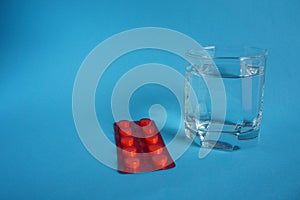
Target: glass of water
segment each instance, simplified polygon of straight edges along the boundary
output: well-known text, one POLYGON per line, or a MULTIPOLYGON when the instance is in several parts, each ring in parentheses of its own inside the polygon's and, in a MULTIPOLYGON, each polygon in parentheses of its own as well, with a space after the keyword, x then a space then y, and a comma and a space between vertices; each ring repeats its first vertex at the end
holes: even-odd
POLYGON ((193 139, 203 147, 219 149, 231 151, 250 146, 257 143, 262 117, 262 112, 267 51, 264 49, 250 47, 240 48, 231 48, 214 46, 204 47, 204 50, 191 50, 187 52, 190 62, 186 69, 185 98, 185 106, 184 117, 186 136, 193 139), (223 109, 224 113, 223 117, 218 117, 218 115, 214 115, 213 110, 218 112, 220 105, 223 109), (219 89, 223 91, 223 98, 218 99, 212 93, 220 93, 219 89), (220 81, 222 87, 209 87, 209 84, 213 84, 220 81), (206 137, 210 134, 217 134, 218 137, 206 137), (212 98, 215 98, 213 103, 212 98))

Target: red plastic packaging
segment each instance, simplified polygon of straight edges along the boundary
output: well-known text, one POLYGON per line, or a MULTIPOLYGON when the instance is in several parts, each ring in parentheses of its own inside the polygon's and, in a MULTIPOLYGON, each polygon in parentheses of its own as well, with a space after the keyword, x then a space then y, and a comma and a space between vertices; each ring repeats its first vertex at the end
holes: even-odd
POLYGON ((147 118, 144 118, 138 121, 132 121, 122 120, 116 123, 114 123, 115 139, 117 149, 118 161, 118 168, 119 172, 124 173, 130 173, 149 172, 159 170, 163 170, 175 167, 175 164, 168 151, 166 147, 162 137, 155 124, 154 121, 147 118))

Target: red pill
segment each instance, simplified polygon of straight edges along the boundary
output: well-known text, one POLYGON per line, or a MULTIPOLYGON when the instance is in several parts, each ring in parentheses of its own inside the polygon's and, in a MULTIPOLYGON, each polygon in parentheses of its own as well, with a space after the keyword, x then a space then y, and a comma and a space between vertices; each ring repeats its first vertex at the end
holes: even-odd
POLYGON ((151 125, 152 122, 153 121, 147 118, 144 118, 140 120, 139 123, 140 126, 147 126, 151 125))
POLYGON ((132 135, 132 131, 131 128, 120 128, 119 131, 120 135, 123 136, 131 136, 132 135))
POLYGON ((154 136, 145 138, 146 143, 151 144, 157 144, 158 140, 158 135, 156 135, 154 136))
POLYGON ((162 146, 155 144, 150 144, 149 146, 148 144, 148 149, 151 154, 161 154, 163 150, 162 146))
POLYGON ((143 133, 146 135, 155 135, 155 133, 156 135, 155 130, 153 126, 144 126, 146 127, 142 127, 143 133))
POLYGON ((127 158, 126 157, 125 162, 126 167, 127 167, 131 169, 139 169, 140 167, 140 160, 137 158, 127 158))
POLYGON ((155 155, 152 157, 152 161, 154 165, 158 167, 162 167, 166 166, 167 162, 168 159, 166 155, 155 155))
POLYGON ((117 124, 119 128, 130 128, 130 121, 126 120, 120 120, 117 124))
POLYGON ((121 141, 120 141, 122 146, 133 146, 134 145, 134 141, 133 137, 121 137, 121 141))
POLYGON ((130 146, 128 147, 124 147, 122 150, 123 155, 126 157, 135 157, 137 153, 137 151, 136 147, 130 146))

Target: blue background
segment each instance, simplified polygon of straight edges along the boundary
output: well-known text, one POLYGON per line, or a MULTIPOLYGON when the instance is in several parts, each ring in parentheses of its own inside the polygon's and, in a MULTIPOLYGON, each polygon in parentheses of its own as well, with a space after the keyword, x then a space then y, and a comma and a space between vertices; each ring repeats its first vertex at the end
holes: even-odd
MULTIPOLYGON (((300 194, 299 101, 299 69, 300 2, 296 0, 284 1, 265 0, 255 1, 223 1, 219 0, 203 1, 196 0, 176 1, 120 1, 11 1, 7 0, 0 3, 0 123, 0 149, 0 199, 119 199, 123 198, 172 199, 300 199, 300 194), (269 50, 266 78, 266 86, 260 146, 232 153, 214 152, 201 161, 197 157, 198 148, 193 146, 176 162, 177 167, 171 170, 133 175, 122 175, 100 163, 90 155, 81 142, 76 131, 72 116, 72 90, 77 71, 84 59, 95 46, 110 36, 124 30, 146 26, 155 26, 169 28, 185 33, 202 44, 227 44, 261 46, 269 50)), ((99 106, 108 109, 101 114, 106 135, 112 134, 110 106, 110 102, 106 100, 99 106)), ((109 86, 115 83, 111 80, 99 93, 103 92, 103 98, 109 98, 109 86)), ((107 72, 109 76, 120 73, 117 67, 107 72)), ((138 62, 148 62, 155 57, 150 56, 138 62)), ((138 117, 140 113, 131 108, 133 116, 138 117)), ((165 109, 176 109, 176 101, 172 101, 175 105, 165 109)), ((140 98, 146 92, 135 95, 140 98)), ((160 92, 170 96, 169 92, 160 92)))

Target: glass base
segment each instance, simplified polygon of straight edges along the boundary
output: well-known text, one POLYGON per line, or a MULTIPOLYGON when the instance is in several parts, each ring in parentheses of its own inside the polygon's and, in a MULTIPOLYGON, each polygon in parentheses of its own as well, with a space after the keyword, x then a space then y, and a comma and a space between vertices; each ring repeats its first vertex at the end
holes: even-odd
POLYGON ((249 130, 246 132, 240 133, 242 132, 235 132, 221 131, 220 135, 218 140, 211 140, 207 139, 207 134, 215 134, 218 132, 216 131, 211 132, 205 131, 195 131, 191 129, 190 129, 186 126, 185 128, 186 136, 191 139, 198 145, 204 148, 214 149, 218 150, 229 151, 235 151, 240 149, 249 148, 257 145, 258 143, 259 129, 255 130, 249 130))

